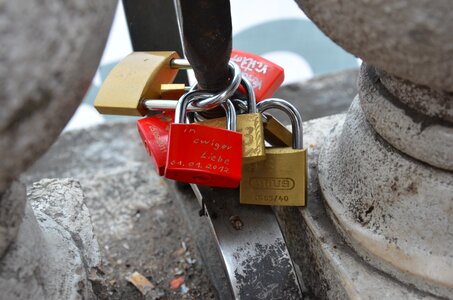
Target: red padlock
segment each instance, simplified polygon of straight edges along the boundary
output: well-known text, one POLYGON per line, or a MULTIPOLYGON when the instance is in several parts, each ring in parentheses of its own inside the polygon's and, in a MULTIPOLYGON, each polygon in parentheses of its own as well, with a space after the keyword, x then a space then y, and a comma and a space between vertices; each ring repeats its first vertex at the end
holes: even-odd
POLYGON ((239 187, 242 171, 242 135, 234 131, 236 126, 236 113, 232 103, 228 100, 222 105, 226 111, 228 125, 228 129, 223 129, 197 124, 185 124, 186 107, 193 101, 198 100, 200 92, 195 91, 185 94, 178 102, 175 114, 175 123, 170 125, 167 160, 166 164, 165 177, 179 181, 203 185, 231 188, 239 187))
POLYGON ((160 176, 164 175, 167 153, 167 147, 170 124, 174 123, 174 111, 167 111, 156 115, 143 118, 137 121, 137 127, 144 146, 151 157, 154 163, 156 170, 160 176))
MULTIPOLYGON (((257 103, 264 99, 271 97, 278 88, 280 87, 284 80, 284 69, 276 64, 275 64, 264 58, 254 54, 239 50, 232 50, 231 61, 235 62, 240 68, 243 74, 251 83, 255 92, 257 103)), ((240 91, 244 92, 243 87, 240 87, 240 91)))

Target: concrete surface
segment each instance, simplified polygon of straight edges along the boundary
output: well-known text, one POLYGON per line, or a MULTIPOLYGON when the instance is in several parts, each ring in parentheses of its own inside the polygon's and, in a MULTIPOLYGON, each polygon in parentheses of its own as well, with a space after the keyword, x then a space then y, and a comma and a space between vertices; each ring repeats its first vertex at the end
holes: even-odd
MULTIPOLYGON (((99 269, 103 274, 100 288, 94 292, 99 299, 153 299, 159 297, 163 299, 210 299, 218 297, 205 272, 202 262, 192 238, 192 234, 183 217, 166 181, 156 174, 149 157, 140 139, 135 122, 112 123, 114 122, 89 129, 67 132, 52 146, 50 150, 20 178, 30 186, 39 178, 70 177, 80 182, 84 197, 84 201, 89 210, 95 233, 98 241, 103 262, 99 269), (144 297, 126 278, 137 270, 155 286, 144 297), (171 281, 180 276, 184 277, 184 285, 175 289, 171 288, 171 281)), ((197 212, 187 217, 199 219, 197 212)))
POLYGON ((367 119, 375 130, 390 144, 396 148, 412 157, 436 167, 448 170, 453 170, 453 124, 444 121, 435 117, 430 117, 414 110, 402 103, 397 98, 390 94, 386 88, 381 84, 378 76, 372 66, 363 64, 361 69, 359 83, 359 93, 361 105, 367 119))
POLYGON ((368 263, 401 281, 438 296, 450 298, 453 293, 453 254, 450 250, 453 246, 453 237, 451 233, 453 221, 453 173, 435 168, 411 158, 389 145, 376 133, 368 123, 356 97, 349 111, 343 126, 337 126, 325 142, 319 160, 319 179, 327 210, 337 228, 349 245, 368 263))
POLYGON ((24 212, 26 201, 26 191, 25 186, 16 180, 3 194, 0 194, 0 259, 10 244, 15 239, 21 223, 24 212))
POLYGON ((0 1, 0 39, 2 43, 0 50, 0 98, 2 102, 0 113, 0 156, 4 158, 0 162, 0 193, 5 191, 12 181, 16 178, 51 146, 69 120, 84 96, 96 71, 110 27, 117 1, 104 0, 100 1, 81 0, 76 2, 32 1, 0 1))
POLYGON ((414 285, 406 285, 372 266, 367 258, 364 259, 357 255, 354 249, 349 246, 338 232, 331 219, 326 212, 318 178, 318 159, 320 151, 325 145, 325 138, 341 128, 344 121, 345 115, 337 115, 309 121, 304 124, 304 145, 308 150, 308 185, 309 187, 307 208, 301 208, 275 207, 292 257, 300 270, 300 276, 303 280, 305 285, 305 292, 304 296, 309 299, 439 299, 427 293, 421 291, 414 285))
POLYGON ((88 211, 83 202, 83 194, 79 184, 71 180, 48 180, 44 179, 34 184, 28 193, 28 203, 25 210, 25 215, 20 227, 17 238, 0 262, 0 287, 2 299, 94 299, 95 295, 93 291, 97 286, 99 279, 100 255, 98 245, 93 233, 88 211))
POLYGON ((398 100, 420 113, 431 118, 435 118, 452 123, 453 121, 453 93, 449 93, 424 86, 415 84, 409 81, 391 75, 382 70, 376 70, 375 70, 379 78, 380 83, 387 89, 389 93, 398 99, 398 100))
POLYGON ((392 74, 419 84, 445 91, 453 92, 453 59, 453 39, 451 39, 451 29, 453 25, 452 3, 448 0, 431 1, 427 0, 386 0, 364 1, 312 0, 296 0, 300 7, 313 22, 328 36, 347 51, 361 58, 365 61, 392 74))

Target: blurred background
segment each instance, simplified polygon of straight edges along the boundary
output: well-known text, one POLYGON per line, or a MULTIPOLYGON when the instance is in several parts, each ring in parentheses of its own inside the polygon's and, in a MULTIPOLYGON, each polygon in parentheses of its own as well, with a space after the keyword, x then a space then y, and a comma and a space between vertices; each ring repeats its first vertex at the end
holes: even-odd
MULTIPOLYGON (((282 86, 306 81, 315 76, 357 67, 361 61, 340 48, 324 35, 305 15, 293 0, 269 0, 265 1, 257 0, 230 0, 233 26, 233 48, 253 53, 260 55, 281 66, 285 69, 285 80, 282 86)), ((110 120, 132 118, 130 117, 100 115, 93 106, 94 99, 103 81, 111 70, 120 60, 133 51, 133 43, 138 51, 141 46, 137 40, 132 41, 129 29, 136 30, 135 34, 149 34, 138 21, 140 12, 128 8, 138 6, 129 4, 135 1, 124 0, 119 1, 110 34, 98 69, 90 87, 81 105, 64 130, 70 130, 93 126, 110 120)), ((156 7, 143 7, 143 12, 147 9, 156 11, 158 17, 161 16, 160 20, 148 20, 151 31, 155 36, 154 41, 158 46, 161 39, 165 43, 169 38, 179 40, 176 29, 171 30, 165 22, 174 22, 170 16, 161 17, 163 11, 157 11, 156 7), (160 36, 159 30, 163 31, 160 36)), ((178 50, 176 49, 156 49, 152 46, 145 45, 146 50, 178 50)), ((189 70, 188 78, 190 83, 194 82, 194 77, 189 70)), ((172 4, 167 7, 171 9, 174 1, 164 1, 172 4)))

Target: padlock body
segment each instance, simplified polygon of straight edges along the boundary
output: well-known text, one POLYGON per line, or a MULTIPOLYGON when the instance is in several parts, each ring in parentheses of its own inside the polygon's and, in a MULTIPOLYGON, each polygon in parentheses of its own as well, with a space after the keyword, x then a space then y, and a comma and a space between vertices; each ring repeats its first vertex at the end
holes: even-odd
POLYGON ((230 188, 236 188, 240 183, 242 168, 242 137, 240 133, 224 129, 196 124, 171 124, 170 129, 166 164, 165 177, 178 181, 203 185, 230 188))
POLYGON ((257 163, 247 165, 243 169, 243 173, 240 188, 240 203, 244 204, 267 205, 290 206, 304 206, 306 202, 307 186, 307 180, 306 149, 293 149, 288 146, 283 148, 266 148, 266 159, 257 163))
MULTIPOLYGON (((284 81, 284 69, 276 64, 264 58, 254 54, 238 50, 232 50, 231 59, 234 62, 239 66, 244 76, 249 80, 253 87, 255 93, 256 101, 259 102, 264 99, 271 97, 284 81)), ((241 91, 244 92, 244 91, 241 86, 241 91)))
POLYGON ((142 100, 149 99, 159 99, 161 93, 160 89, 162 84, 172 83, 178 71, 179 70, 170 68, 170 61, 174 58, 178 58, 178 54, 173 51, 159 51, 155 52, 134 52, 123 59, 115 66, 104 81, 96 97, 94 104, 95 108, 102 114, 125 115, 132 115, 141 116, 145 115, 147 111, 142 105, 142 100))
POLYGON ((143 143, 153 162, 157 172, 160 176, 164 175, 167 153, 167 147, 170 124, 174 122, 174 111, 168 111, 138 120, 137 125, 138 131, 143 143))
MULTIPOLYGON (((254 113, 252 114, 243 114, 237 115, 236 122, 236 131, 242 134, 242 155, 243 163, 247 164, 263 160, 265 159, 265 151, 263 127, 260 114, 258 113, 254 113)), ((199 124, 216 127, 217 128, 226 128, 226 117, 221 118, 211 119, 200 122, 199 124)))

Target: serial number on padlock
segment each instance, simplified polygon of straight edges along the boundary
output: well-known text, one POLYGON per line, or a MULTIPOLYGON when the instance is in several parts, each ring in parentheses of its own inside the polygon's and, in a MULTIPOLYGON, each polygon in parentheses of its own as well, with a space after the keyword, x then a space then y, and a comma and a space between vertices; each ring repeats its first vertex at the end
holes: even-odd
POLYGON ((276 195, 257 195, 255 198, 256 201, 265 202, 270 202, 274 203, 279 202, 287 202, 289 201, 289 197, 288 196, 276 195))
POLYGON ((224 166, 215 164, 208 163, 204 163, 191 161, 187 162, 172 160, 170 163, 171 166, 176 166, 194 168, 209 170, 215 170, 219 172, 227 173, 231 172, 230 171, 229 167, 224 166))

